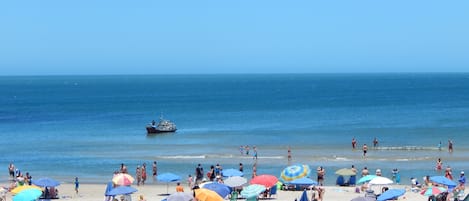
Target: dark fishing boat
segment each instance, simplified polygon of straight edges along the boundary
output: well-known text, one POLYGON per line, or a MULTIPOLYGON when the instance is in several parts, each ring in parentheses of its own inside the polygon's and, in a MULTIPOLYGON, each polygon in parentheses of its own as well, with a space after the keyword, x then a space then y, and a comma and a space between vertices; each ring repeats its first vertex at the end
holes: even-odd
POLYGON ((160 116, 160 120, 157 124, 154 120, 146 126, 147 133, 150 134, 160 133, 171 132, 175 132, 177 129, 175 123, 172 122, 161 117, 160 116))

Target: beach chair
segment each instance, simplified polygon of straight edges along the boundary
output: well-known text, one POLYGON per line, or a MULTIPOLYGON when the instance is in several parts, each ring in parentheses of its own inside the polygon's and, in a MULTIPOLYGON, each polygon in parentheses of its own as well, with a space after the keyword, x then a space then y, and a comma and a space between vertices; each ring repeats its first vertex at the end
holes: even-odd
POLYGON ((252 197, 250 198, 246 198, 246 201, 258 201, 258 197, 252 197))
POLYGON ((272 196, 278 194, 276 193, 277 191, 277 186, 275 185, 270 188, 270 192, 269 196, 271 199, 272 196))
POLYGON ((232 190, 230 197, 230 201, 236 201, 238 198, 238 193, 235 189, 233 192, 232 190))
POLYGON ((342 186, 346 186, 346 184, 344 180, 344 177, 340 175, 341 176, 338 176, 336 181, 336 185, 342 186))
POLYGON ((349 186, 355 186, 356 184, 356 176, 354 175, 352 176, 350 176, 348 183, 349 186))

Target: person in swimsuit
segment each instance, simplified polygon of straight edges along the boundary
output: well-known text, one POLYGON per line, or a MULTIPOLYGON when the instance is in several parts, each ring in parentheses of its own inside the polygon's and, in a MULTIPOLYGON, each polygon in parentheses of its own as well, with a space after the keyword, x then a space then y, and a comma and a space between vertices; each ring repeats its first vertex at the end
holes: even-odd
POLYGON ((442 162, 441 158, 438 158, 436 164, 436 168, 435 166, 436 171, 441 171, 442 169, 442 162))
POLYGON ((367 150, 368 149, 366 144, 364 144, 362 148, 363 152, 363 157, 366 158, 367 150))

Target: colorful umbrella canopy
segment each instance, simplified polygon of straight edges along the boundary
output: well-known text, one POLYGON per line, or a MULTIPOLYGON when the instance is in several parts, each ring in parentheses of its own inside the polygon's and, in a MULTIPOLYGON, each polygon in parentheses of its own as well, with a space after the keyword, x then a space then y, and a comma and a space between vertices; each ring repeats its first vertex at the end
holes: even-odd
POLYGON ((309 166, 307 165, 293 165, 285 168, 281 173, 281 179, 285 182, 291 181, 297 179, 308 176, 310 174, 311 170, 309 166))
POLYGON ((394 182, 390 179, 385 177, 380 176, 376 176, 376 177, 370 180, 369 183, 369 184, 374 185, 384 185, 391 184, 394 182))
POLYGON ((455 187, 456 185, 457 184, 453 181, 443 176, 432 176, 431 178, 430 176, 430 181, 432 181, 436 183, 445 185, 449 187, 455 187))
POLYGON ((446 191, 446 189, 442 187, 437 187, 433 186, 431 187, 430 187, 426 189, 425 189, 420 192, 421 194, 426 196, 437 195, 441 193, 446 191))
POLYGON ((225 177, 239 176, 243 176, 244 175, 243 172, 240 171, 236 169, 234 169, 230 168, 232 169, 227 169, 222 171, 222 175, 225 177))
POLYGON ((208 189, 213 191, 220 195, 223 199, 224 198, 231 193, 231 189, 226 185, 220 183, 212 182, 214 183, 210 183, 203 186, 202 188, 208 189))
POLYGON ((261 193, 265 191, 266 189, 264 185, 257 184, 253 184, 246 187, 245 186, 241 192, 241 195, 245 198, 249 198, 256 197, 261 193))
POLYGON ((286 183, 289 183, 287 184, 300 185, 317 185, 318 183, 318 182, 313 180, 309 178, 303 177, 305 178, 296 179, 292 181, 286 183))
POLYGON ((236 187, 241 186, 247 183, 247 179, 243 177, 237 176, 233 176, 228 178, 224 181, 224 184, 230 187, 236 187))
POLYGON ((113 177, 112 182, 117 185, 123 186, 127 186, 132 184, 134 182, 134 178, 130 175, 125 173, 119 173, 113 177))
POLYGON ((194 196, 193 198, 192 194, 184 192, 177 192, 175 193, 174 193, 170 195, 165 199, 168 201, 192 201, 194 200, 194 196))
POLYGON ((31 188, 33 189, 28 189, 24 190, 17 194, 13 197, 13 201, 32 201, 37 199, 42 195, 42 191, 37 189, 31 188))
POLYGON ((34 185, 22 185, 24 186, 20 186, 16 187, 10 191, 13 194, 17 194, 24 190, 31 189, 43 190, 39 187, 34 185))
POLYGON ((367 175, 365 176, 360 178, 357 182, 358 184, 370 181, 371 180, 376 177, 378 176, 376 175, 367 175))
POLYGON ((55 187, 60 185, 61 184, 57 181, 50 178, 39 178, 41 179, 33 180, 32 179, 32 183, 37 186, 44 187, 55 187))
POLYGON ((386 191, 379 196, 377 197, 377 201, 385 201, 391 199, 396 198, 403 195, 406 191, 405 189, 390 189, 386 191))
POLYGON ((115 188, 114 188, 107 193, 107 195, 111 196, 120 195, 125 195, 130 194, 138 191, 134 188, 129 186, 119 186, 115 188))
POLYGON ((263 174, 265 175, 260 175, 253 178, 250 182, 252 184, 258 184, 263 185, 267 188, 269 188, 275 185, 276 184, 278 180, 276 176, 271 175, 263 174))
POLYGON ((198 189, 195 189, 195 191, 196 199, 199 201, 223 201, 223 198, 215 192, 211 190, 202 188, 198 189))
POLYGON ((355 173, 352 169, 347 168, 343 168, 338 170, 335 172, 335 174, 345 176, 349 176, 356 175, 356 171, 355 173))

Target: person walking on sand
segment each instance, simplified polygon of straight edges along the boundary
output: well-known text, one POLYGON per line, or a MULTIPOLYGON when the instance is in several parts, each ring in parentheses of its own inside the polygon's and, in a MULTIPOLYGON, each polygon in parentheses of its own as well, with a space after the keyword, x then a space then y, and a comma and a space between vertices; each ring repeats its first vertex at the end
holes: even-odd
POLYGON ((79 191, 79 184, 78 177, 76 177, 75 180, 74 184, 75 182, 75 189, 77 195, 79 191))
POLYGON ((367 146, 365 143, 362 148, 363 152, 363 158, 367 159, 366 158, 367 150, 368 150, 367 146))
POLYGON ((192 189, 194 185, 193 184, 194 180, 192 176, 189 174, 187 180, 189 189, 192 189))

